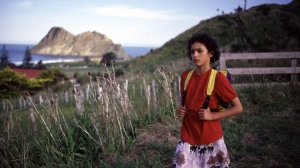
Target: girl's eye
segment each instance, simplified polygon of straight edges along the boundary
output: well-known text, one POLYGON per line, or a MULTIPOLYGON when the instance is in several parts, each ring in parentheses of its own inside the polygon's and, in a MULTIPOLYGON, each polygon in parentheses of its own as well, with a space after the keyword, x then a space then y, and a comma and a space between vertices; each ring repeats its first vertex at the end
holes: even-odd
POLYGON ((196 53, 194 52, 201 53, 202 51, 202 49, 198 48, 200 49, 191 49, 190 52, 192 54, 196 53))

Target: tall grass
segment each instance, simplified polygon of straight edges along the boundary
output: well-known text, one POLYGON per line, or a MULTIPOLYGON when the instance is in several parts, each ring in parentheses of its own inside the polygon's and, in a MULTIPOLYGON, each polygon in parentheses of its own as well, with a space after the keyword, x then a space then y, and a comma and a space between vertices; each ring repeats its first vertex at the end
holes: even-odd
MULTIPOLYGON (((1 115, 1 120, 5 120, 5 125, 1 125, 0 144, 0 167, 96 167, 94 166, 106 167, 119 164, 117 159, 123 154, 132 151, 136 140, 138 129, 151 122, 157 121, 163 118, 163 115, 171 115, 172 111, 164 110, 170 107, 174 109, 173 101, 169 99, 173 97, 171 92, 167 97, 161 96, 166 93, 157 94, 160 98, 157 103, 159 107, 154 110, 153 106, 148 105, 148 100, 152 95, 149 90, 148 96, 143 95, 133 99, 138 101, 134 105, 130 99, 133 95, 129 96, 127 89, 116 80, 113 72, 107 71, 106 77, 100 77, 98 76, 95 81, 90 80, 88 90, 88 97, 83 100, 84 95, 81 92, 80 88, 74 88, 74 94, 75 100, 68 103, 62 103, 50 92, 43 94, 43 104, 37 104, 29 95, 25 98, 29 105, 27 110, 17 112, 11 108, 1 115)), ((160 80, 167 80, 170 82, 169 76, 165 76, 160 80)))

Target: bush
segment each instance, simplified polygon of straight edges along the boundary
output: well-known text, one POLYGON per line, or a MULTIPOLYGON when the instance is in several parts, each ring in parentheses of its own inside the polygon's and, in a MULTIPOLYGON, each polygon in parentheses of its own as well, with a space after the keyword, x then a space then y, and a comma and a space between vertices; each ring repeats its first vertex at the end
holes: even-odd
POLYGON ((8 98, 13 96, 17 96, 21 95, 22 92, 28 90, 30 87, 29 83, 27 79, 21 75, 15 72, 11 69, 10 68, 6 68, 0 71, 0 99, 4 98, 8 98))

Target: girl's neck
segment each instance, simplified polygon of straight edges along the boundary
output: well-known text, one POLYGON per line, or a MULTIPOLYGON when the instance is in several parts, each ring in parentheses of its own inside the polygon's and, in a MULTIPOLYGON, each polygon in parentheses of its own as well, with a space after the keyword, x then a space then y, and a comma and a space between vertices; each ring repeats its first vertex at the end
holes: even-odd
POLYGON ((201 74, 206 72, 211 69, 210 65, 206 66, 202 66, 200 67, 196 66, 196 70, 194 71, 198 74, 201 74))

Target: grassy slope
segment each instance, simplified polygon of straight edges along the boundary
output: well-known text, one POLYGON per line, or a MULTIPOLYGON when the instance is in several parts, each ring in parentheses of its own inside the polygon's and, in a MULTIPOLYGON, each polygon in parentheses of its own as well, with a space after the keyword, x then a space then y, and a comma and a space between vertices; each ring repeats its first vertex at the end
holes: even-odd
MULTIPOLYGON (((202 21, 198 24, 175 37, 159 48, 150 53, 145 56, 136 59, 126 64, 127 70, 130 72, 137 73, 141 71, 146 72, 153 72, 157 66, 162 65, 169 66, 171 61, 176 65, 183 61, 186 54, 186 45, 187 39, 197 32, 204 32, 209 34, 218 41, 221 51, 226 52, 250 52, 285 51, 300 51, 300 13, 299 11, 300 5, 299 1, 294 1, 286 5, 263 5, 255 7, 243 12, 239 13, 220 15, 207 20, 202 21)), ((177 67, 176 71, 180 71, 181 69, 177 67)))

